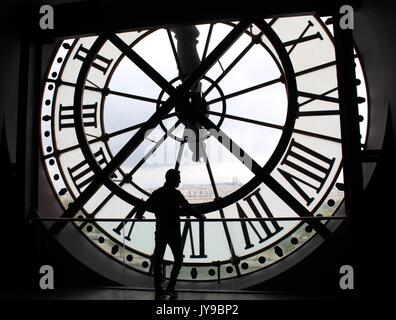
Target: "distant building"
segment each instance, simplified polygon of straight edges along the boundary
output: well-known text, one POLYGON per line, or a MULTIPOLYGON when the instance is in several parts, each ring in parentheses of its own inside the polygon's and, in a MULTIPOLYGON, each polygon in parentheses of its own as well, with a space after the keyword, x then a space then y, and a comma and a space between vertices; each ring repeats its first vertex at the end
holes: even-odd
MULTIPOLYGON (((199 203, 213 201, 215 197, 213 188, 211 184, 199 184, 195 185, 187 184, 181 186, 178 188, 188 201, 192 203, 199 203)), ((217 194, 218 192, 219 197, 224 197, 232 193, 240 188, 243 184, 239 181, 237 177, 233 177, 231 182, 220 183, 216 184, 217 194)))

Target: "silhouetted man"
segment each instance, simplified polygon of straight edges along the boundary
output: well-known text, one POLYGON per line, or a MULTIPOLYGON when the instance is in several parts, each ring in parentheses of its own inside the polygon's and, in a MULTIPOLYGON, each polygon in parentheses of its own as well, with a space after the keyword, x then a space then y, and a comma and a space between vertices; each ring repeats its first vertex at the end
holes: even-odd
POLYGON ((180 171, 171 169, 166 172, 166 181, 162 187, 154 191, 142 207, 137 210, 136 219, 143 219, 143 215, 146 210, 154 212, 156 217, 155 247, 153 257, 154 284, 156 296, 157 297, 167 294, 175 298, 177 295, 175 288, 176 281, 183 263, 183 246, 180 228, 180 215, 192 215, 199 219, 205 219, 206 217, 197 212, 188 202, 177 188, 180 183, 180 171), (167 244, 171 248, 174 259, 174 264, 171 273, 169 282, 166 291, 163 290, 162 283, 163 279, 162 272, 162 263, 167 244))

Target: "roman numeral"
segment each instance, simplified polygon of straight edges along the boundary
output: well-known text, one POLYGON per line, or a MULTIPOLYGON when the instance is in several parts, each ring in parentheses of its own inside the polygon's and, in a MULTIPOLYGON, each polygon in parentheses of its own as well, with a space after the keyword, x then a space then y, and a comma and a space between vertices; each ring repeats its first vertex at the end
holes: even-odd
MULTIPOLYGON (((135 221, 124 221, 126 222, 121 222, 117 227, 112 230, 119 235, 123 234, 122 231, 123 229, 127 227, 128 224, 130 224, 129 229, 125 237, 123 238, 129 241, 131 240, 131 234, 135 224, 135 221)), ((125 218, 127 219, 132 218, 135 214, 137 210, 136 207, 132 209, 125 218)))
POLYGON ((289 56, 291 53, 295 48, 298 44, 316 39, 318 39, 323 40, 323 39, 322 35, 318 32, 312 35, 306 36, 307 31, 314 25, 311 21, 308 21, 308 24, 306 28, 305 28, 297 39, 291 40, 283 43, 285 47, 289 47, 290 45, 290 49, 288 51, 289 56))
POLYGON ((310 110, 302 111, 301 108, 302 107, 311 103, 318 100, 323 101, 339 104, 339 100, 338 98, 330 97, 328 95, 333 92, 338 90, 337 86, 336 88, 327 91, 322 94, 315 94, 301 91, 297 92, 300 97, 308 98, 307 100, 299 104, 299 110, 297 116, 297 117, 316 116, 318 116, 339 115, 339 110, 310 110))
POLYGON ((199 221, 198 224, 198 229, 199 227, 198 234, 198 244, 197 242, 198 247, 197 254, 196 251, 196 247, 194 244, 193 229, 190 221, 186 221, 184 225, 182 233, 183 249, 184 249, 187 238, 188 235, 189 237, 191 249, 191 253, 190 258, 206 258, 207 256, 205 252, 205 240, 204 225, 203 221, 199 221))
MULTIPOLYGON (((85 159, 72 168, 68 167, 67 169, 77 189, 81 194, 83 188, 92 181, 95 176, 93 172, 85 159)), ((101 147, 94 155, 99 165, 107 164, 107 161, 101 147)))
MULTIPOLYGON (((258 222, 262 230, 260 231, 256 228, 252 221, 241 221, 241 226, 245 242, 245 249, 251 248, 255 245, 253 245, 249 234, 248 227, 255 233, 259 240, 259 243, 261 243, 273 236, 279 232, 283 229, 275 220, 267 221, 260 220, 258 222)), ((260 193, 260 188, 259 188, 243 200, 248 203, 250 208, 254 214, 257 218, 266 217, 273 217, 273 215, 266 204, 260 193), (253 200, 254 199, 260 204, 260 210, 256 205, 253 200)), ((238 214, 240 218, 247 218, 248 216, 239 203, 236 203, 238 214)))
POLYGON ((335 158, 330 159, 315 151, 299 143, 292 139, 291 143, 285 156, 281 163, 285 168, 278 168, 278 170, 287 181, 299 194, 306 202, 308 206, 315 198, 309 196, 302 188, 300 184, 303 184, 319 193, 325 182, 334 164, 335 158))
MULTIPOLYGON (((59 113, 59 130, 66 128, 75 128, 74 119, 74 106, 67 106, 60 104, 59 113)), ((87 104, 82 106, 82 111, 83 123, 85 127, 97 127, 97 101, 93 104, 87 104)))
MULTIPOLYGON (((97 54, 91 66, 99 70, 104 74, 107 72, 113 60, 114 59, 108 59, 98 54, 97 54)), ((73 59, 77 59, 84 62, 86 56, 89 51, 89 49, 85 48, 81 43, 80 46, 74 56, 73 59)))

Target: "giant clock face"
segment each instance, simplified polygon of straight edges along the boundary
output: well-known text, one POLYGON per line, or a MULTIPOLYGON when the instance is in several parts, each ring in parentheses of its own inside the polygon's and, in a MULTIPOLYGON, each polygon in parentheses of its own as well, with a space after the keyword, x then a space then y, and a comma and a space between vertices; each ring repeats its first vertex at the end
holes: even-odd
MULTIPOLYGON (((335 54, 331 29, 321 19, 311 16, 288 18, 269 19, 255 22, 235 21, 199 25, 189 28, 196 32, 183 40, 178 29, 155 28, 102 36, 94 36, 64 40, 55 53, 44 84, 41 115, 41 134, 43 166, 60 208, 58 217, 77 218, 72 222, 57 221, 52 228, 57 230, 57 237, 86 264, 115 280, 131 284, 138 278, 150 280, 155 226, 153 221, 117 221, 113 219, 133 218, 136 206, 164 183, 165 172, 170 168, 178 168, 181 173, 180 190, 191 204, 208 217, 206 222, 186 221, 181 224, 185 258, 179 279, 211 285, 227 284, 242 287, 257 281, 262 281, 287 268, 313 250, 320 242, 330 237, 339 222, 299 218, 338 215, 343 202, 342 148, 335 54), (101 263, 121 268, 98 267, 98 260, 90 260, 89 249, 101 263), (122 269, 123 277, 113 271, 122 269), (262 221, 247 218, 269 218, 262 221)), ((361 105, 362 144, 365 138, 367 106, 361 105)), ((360 64, 356 58, 358 75, 361 81, 359 94, 364 97, 365 91, 360 64)), ((168 250, 165 255, 167 276, 173 260, 168 250)), ((154 213, 147 212, 146 218, 154 218, 154 213)), ((41 216, 52 215, 42 209, 41 216)))

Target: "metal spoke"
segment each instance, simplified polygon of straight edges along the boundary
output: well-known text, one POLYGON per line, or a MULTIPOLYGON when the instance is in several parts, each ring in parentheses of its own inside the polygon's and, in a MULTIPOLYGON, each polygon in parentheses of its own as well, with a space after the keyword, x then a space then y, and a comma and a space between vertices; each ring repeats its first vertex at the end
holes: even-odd
MULTIPOLYGON (((108 134, 106 133, 104 134, 100 137, 95 137, 95 139, 90 140, 86 141, 90 144, 108 140, 117 136, 137 129, 141 127, 141 126, 145 124, 145 122, 143 122, 123 129, 118 130, 108 134)), ((61 154, 69 152, 80 148, 80 144, 76 144, 76 145, 71 146, 51 153, 44 156, 44 160, 50 158, 54 156, 58 156, 61 154)), ((172 117, 176 115, 176 113, 171 113, 166 116, 162 119, 167 119, 172 117)))
POLYGON ((206 57, 208 51, 209 45, 211 38, 212 33, 214 24, 210 24, 210 26, 208 32, 207 38, 205 44, 204 50, 203 52, 202 59, 200 60, 204 60, 206 57))
POLYGON ((141 167, 150 156, 155 153, 155 152, 159 147, 175 129, 180 125, 181 121, 179 119, 174 125, 174 126, 167 131, 155 144, 138 163, 138 164, 126 175, 130 177, 131 176, 141 167))
POLYGON ((249 92, 263 88, 272 85, 276 84, 281 82, 282 78, 283 77, 279 77, 279 78, 262 83, 248 88, 231 93, 222 97, 216 98, 211 100, 206 103, 210 104, 208 105, 216 103, 220 101, 236 97, 237 96, 245 94, 249 92))
POLYGON ((218 83, 232 70, 235 66, 247 53, 253 46, 254 44, 253 40, 252 42, 250 42, 248 46, 245 47, 242 51, 226 69, 222 69, 223 71, 222 73, 210 86, 203 94, 203 98, 205 98, 218 83))
POLYGON ((181 162, 181 158, 183 153, 185 144, 187 140, 186 141, 186 136, 185 134, 187 129, 185 126, 183 133, 183 141, 180 142, 178 153, 175 165, 175 169, 178 170, 181 162))
MULTIPOLYGON (((161 104, 165 102, 166 101, 151 98, 138 95, 131 94, 113 90, 111 90, 107 88, 101 88, 97 86, 93 83, 91 81, 87 80, 88 81, 94 85, 92 86, 85 86, 84 89, 87 90, 92 91, 99 92, 105 95, 112 95, 119 96, 136 100, 139 100, 147 102, 151 102, 157 104, 161 104)), ((67 86, 76 87, 76 84, 71 82, 64 81, 56 79, 47 79, 47 82, 51 82, 56 84, 57 85, 63 85, 67 86)))
POLYGON ((138 95, 130 94, 122 92, 111 90, 107 90, 108 94, 132 99, 137 100, 154 103, 157 104, 162 104, 166 101, 151 98, 138 95))
MULTIPOLYGON (((44 156, 44 159, 48 159, 54 157, 54 156, 58 156, 64 153, 66 153, 80 148, 81 147, 80 144, 76 144, 76 145, 71 146, 63 149, 57 150, 48 154, 44 156)), ((87 140, 88 144, 96 143, 104 140, 101 138, 96 138, 98 139, 87 140)))
POLYGON ((223 116, 230 119, 239 121, 246 122, 258 125, 272 128, 277 129, 283 130, 284 128, 284 126, 278 125, 271 123, 260 121, 242 117, 237 116, 229 114, 223 114, 219 112, 212 111, 208 111, 208 114, 221 117, 223 116))
MULTIPOLYGON (((238 91, 234 92, 219 98, 213 99, 207 102, 209 104, 213 104, 223 100, 224 99, 228 99, 233 98, 240 95, 256 90, 282 82, 284 77, 280 77, 251 87, 238 91)), ((298 77, 300 76, 336 65, 336 64, 335 60, 331 62, 325 63, 317 66, 305 69, 295 73, 295 76, 298 77)))
MULTIPOLYGON (((274 124, 246 118, 240 117, 234 115, 228 114, 224 114, 224 117, 227 118, 234 120, 246 122, 271 128, 276 129, 283 130, 284 126, 274 124)), ((334 142, 339 143, 341 143, 341 139, 339 138, 334 137, 321 134, 303 130, 294 128, 293 131, 296 133, 303 135, 317 138, 334 142)), ((223 114, 218 112, 213 111, 209 111, 208 114, 211 114, 217 116, 223 116, 223 114)))
MULTIPOLYGON (((143 126, 146 122, 142 122, 137 124, 126 128, 118 130, 108 134, 106 134, 106 138, 114 138, 114 137, 137 129, 143 126)), ((164 116, 162 120, 168 119, 176 115, 176 113, 169 113, 168 115, 164 116)))
POLYGON ((182 70, 180 68, 181 65, 180 62, 175 45, 174 41, 172 37, 171 31, 170 31, 169 28, 166 29, 167 33, 170 43, 175 60, 178 70, 182 70))

